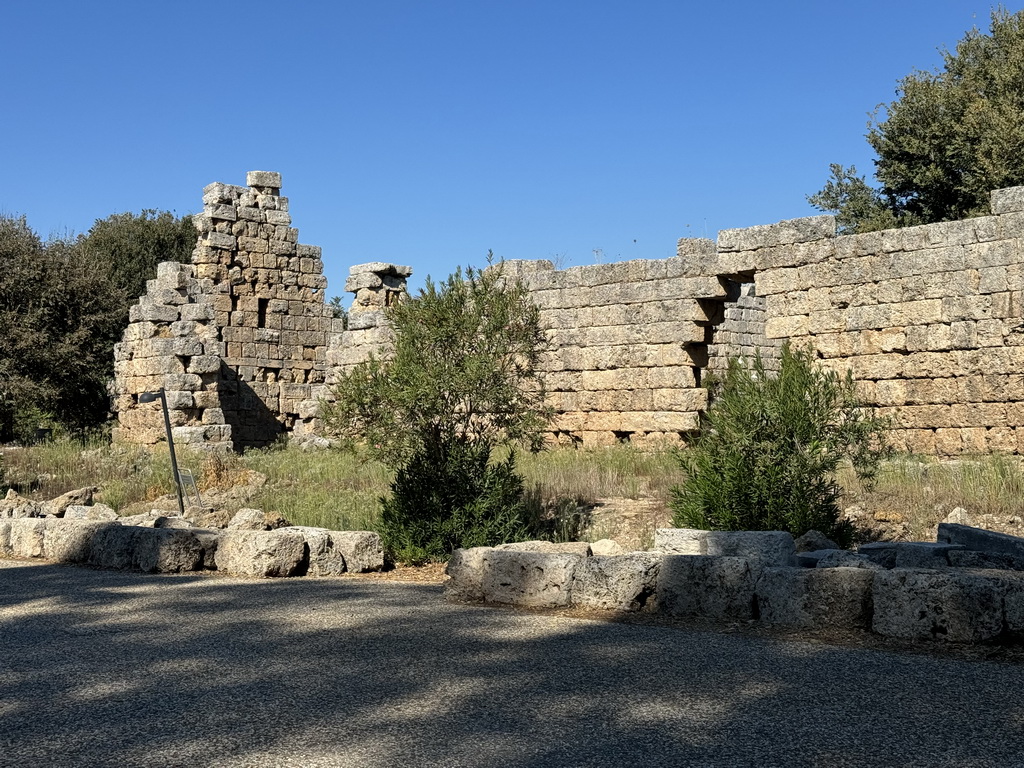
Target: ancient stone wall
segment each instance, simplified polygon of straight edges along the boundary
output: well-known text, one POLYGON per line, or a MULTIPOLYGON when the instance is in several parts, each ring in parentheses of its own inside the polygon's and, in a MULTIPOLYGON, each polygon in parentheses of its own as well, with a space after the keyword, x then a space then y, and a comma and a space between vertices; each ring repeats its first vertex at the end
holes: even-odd
POLYGON ((139 404, 139 394, 165 389, 175 440, 187 444, 234 449, 271 444, 284 432, 301 438, 315 433, 318 401, 327 377, 326 353, 328 337, 342 328, 324 302, 325 283, 320 248, 298 244, 298 229, 292 228, 287 198, 280 195, 281 177, 277 172, 253 171, 247 175, 247 188, 214 182, 203 190, 204 212, 194 217, 199 236, 190 265, 162 263, 156 279, 148 282, 147 292, 131 310, 129 327, 115 350, 115 410, 119 419, 114 439, 150 445, 163 439, 164 429, 159 403, 139 404))

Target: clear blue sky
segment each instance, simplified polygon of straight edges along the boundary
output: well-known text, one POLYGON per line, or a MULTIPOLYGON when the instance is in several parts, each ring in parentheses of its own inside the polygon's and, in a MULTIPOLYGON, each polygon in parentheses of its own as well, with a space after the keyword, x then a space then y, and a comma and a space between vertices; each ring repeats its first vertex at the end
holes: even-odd
POLYGON ((414 287, 428 273, 442 278, 460 264, 481 265, 488 248, 503 258, 557 258, 564 266, 633 258, 664 258, 673 254, 676 238, 814 214, 804 197, 822 187, 832 161, 872 171, 872 154, 864 138, 869 111, 894 97, 898 80, 913 70, 939 67, 941 46, 952 47, 972 25, 987 29, 991 4, 969 0, 924 0, 671 2, 666 0, 340 0, 336 2, 35 2, 6 2, 0 21, 0 66, 5 75, 0 141, 0 214, 23 214, 42 236, 83 231, 110 213, 155 208, 184 213, 200 210, 202 187, 212 181, 243 184, 248 169, 280 171, 301 242, 323 246, 330 295, 341 294, 350 264, 389 260, 415 267, 414 287))

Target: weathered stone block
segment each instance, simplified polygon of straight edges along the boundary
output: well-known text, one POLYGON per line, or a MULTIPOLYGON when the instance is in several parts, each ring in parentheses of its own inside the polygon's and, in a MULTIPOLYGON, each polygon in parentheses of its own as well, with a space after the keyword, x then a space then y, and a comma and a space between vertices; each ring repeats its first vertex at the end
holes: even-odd
POLYGON ((896 547, 895 568, 944 568, 951 564, 948 556, 950 551, 965 549, 962 545, 928 542, 900 542, 896 547))
POLYGON ((661 556, 655 553, 634 553, 626 555, 586 557, 579 562, 574 574, 570 598, 571 605, 589 609, 631 611, 654 610, 656 588, 661 556))
POLYGON ((295 531, 301 534, 305 542, 308 554, 308 566, 306 575, 316 577, 335 576, 346 572, 346 563, 343 554, 335 546, 333 539, 334 532, 324 528, 301 526, 292 526, 281 530, 295 531))
POLYGON ((755 575, 747 558, 692 555, 667 555, 662 558, 657 585, 657 610, 671 615, 718 620, 747 620, 754 617, 755 601, 755 575))
POLYGON ((711 556, 732 557, 745 558, 764 567, 775 566, 789 566, 793 564, 795 552, 795 544, 792 535, 786 532, 774 531, 709 531, 706 538, 707 546, 706 553, 711 556))
POLYGON ((89 563, 101 567, 120 569, 131 569, 137 567, 138 563, 136 547, 140 536, 140 532, 147 529, 133 525, 120 524, 105 526, 100 528, 93 533, 89 555, 89 563))
POLYGON ((572 554, 587 558, 592 554, 590 544, 586 542, 555 542, 539 540, 532 541, 517 542, 498 545, 494 549, 506 551, 517 551, 551 553, 572 554))
POLYGON ((173 573, 200 570, 203 566, 203 547, 198 538, 188 529, 164 527, 140 528, 135 541, 135 565, 145 572, 173 573))
POLYGON ((871 623, 872 587, 875 571, 859 568, 834 567, 830 568, 765 568, 755 587, 760 617, 766 623, 795 628, 867 628, 871 623))
POLYGON ((357 573, 381 570, 384 566, 384 554, 380 537, 376 532, 360 531, 331 531, 331 537, 335 550, 341 553, 345 561, 347 571, 357 573))
POLYGON ((44 556, 44 538, 47 525, 50 519, 38 518, 19 518, 10 520, 10 547, 11 553, 14 557, 29 558, 38 558, 44 556))
POLYGON ((282 529, 268 531, 229 530, 225 532, 218 546, 215 558, 218 570, 234 575, 260 578, 293 576, 297 574, 305 558, 305 539, 299 532, 282 529))
POLYGON ((489 550, 483 554, 483 571, 481 586, 485 601, 537 608, 568 606, 570 600, 572 583, 576 569, 583 558, 577 555, 515 551, 489 550))
POLYGON ((962 545, 965 549, 1009 555, 1016 558, 1024 558, 1024 538, 964 525, 949 523, 939 523, 937 538, 941 543, 962 545))
POLYGON ((446 599, 453 602, 480 602, 484 600, 484 594, 482 585, 483 571, 483 554, 492 550, 484 546, 467 549, 458 549, 453 552, 446 566, 445 572, 448 577, 444 586, 444 594, 446 599))
POLYGON ((707 554, 707 537, 708 531, 696 529, 674 528, 660 528, 655 530, 654 544, 653 551, 665 554, 696 555, 707 554))
POLYGON ((872 570, 880 570, 884 567, 864 555, 859 554, 846 550, 833 550, 818 560, 816 567, 821 568, 850 567, 867 569, 872 570))
POLYGON ((282 185, 282 177, 280 173, 267 171, 249 171, 246 176, 246 183, 248 187, 267 187, 280 189, 282 185))
POLYGON ((954 642, 975 642, 991 640, 1003 631, 1003 600, 1007 587, 997 579, 986 578, 970 572, 954 570, 935 571, 927 570, 897 569, 876 572, 873 590, 874 616, 872 626, 874 631, 885 636, 911 640, 930 639, 954 642))

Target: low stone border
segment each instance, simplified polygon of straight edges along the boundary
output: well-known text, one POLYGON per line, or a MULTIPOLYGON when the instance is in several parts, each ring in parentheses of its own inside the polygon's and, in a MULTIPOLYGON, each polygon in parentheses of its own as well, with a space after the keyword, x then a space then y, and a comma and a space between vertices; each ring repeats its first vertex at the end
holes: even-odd
POLYGON ((61 563, 84 564, 117 569, 135 569, 156 573, 176 573, 205 570, 214 570, 231 575, 259 578, 301 576, 327 576, 350 572, 364 572, 382 569, 385 562, 379 534, 362 531, 332 531, 320 528, 294 526, 265 531, 234 529, 227 530, 126 525, 110 521, 92 521, 62 518, 18 518, 0 521, 0 557, 39 558, 61 563))
MULTIPOLYGON (((481 602, 533 608, 576 608, 624 611, 648 611, 683 617, 721 621, 754 620, 789 629, 832 629, 871 631, 890 638, 971 643, 993 641, 1024 642, 1024 572, 997 568, 957 567, 950 561, 953 553, 969 551, 963 545, 911 543, 862 548, 862 554, 832 549, 797 555, 791 535, 777 532, 711 532, 664 528, 658 532, 657 544, 667 550, 596 556, 577 551, 553 551, 550 543, 520 544, 513 548, 478 548, 456 551, 448 563, 445 596, 455 602, 481 602), (916 567, 901 567, 907 561, 916 567)), ((962 539, 986 540, 983 533, 955 532, 962 539)), ((1012 543, 1000 538, 1000 555, 1011 556, 1012 543)), ((985 560, 986 552, 978 550, 976 560, 985 560)))

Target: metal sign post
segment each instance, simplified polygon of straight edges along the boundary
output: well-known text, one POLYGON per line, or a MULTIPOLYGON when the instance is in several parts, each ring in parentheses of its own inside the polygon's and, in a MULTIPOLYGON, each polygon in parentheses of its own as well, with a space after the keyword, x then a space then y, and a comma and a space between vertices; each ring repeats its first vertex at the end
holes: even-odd
POLYGON ((157 392, 146 392, 139 395, 138 403, 150 403, 159 398, 161 402, 166 433, 166 437, 169 447, 173 475, 176 487, 179 512, 180 516, 184 517, 185 513, 181 478, 179 473, 174 446, 167 402, 164 387, 157 392))

